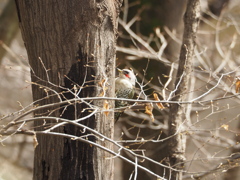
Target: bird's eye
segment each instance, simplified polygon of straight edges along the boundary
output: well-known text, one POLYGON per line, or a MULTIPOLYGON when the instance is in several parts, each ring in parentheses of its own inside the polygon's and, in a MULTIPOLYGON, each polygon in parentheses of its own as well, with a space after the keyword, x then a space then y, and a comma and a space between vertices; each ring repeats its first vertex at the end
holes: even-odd
POLYGON ((127 71, 123 71, 123 72, 125 75, 130 73, 127 71))
POLYGON ((123 71, 123 73, 127 78, 131 79, 131 78, 128 71, 123 71))

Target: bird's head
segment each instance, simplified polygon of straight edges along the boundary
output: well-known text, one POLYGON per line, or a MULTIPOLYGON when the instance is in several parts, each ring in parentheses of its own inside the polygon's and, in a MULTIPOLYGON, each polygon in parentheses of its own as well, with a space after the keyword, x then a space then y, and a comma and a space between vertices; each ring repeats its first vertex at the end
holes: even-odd
POLYGON ((128 69, 122 69, 122 70, 118 68, 117 69, 119 72, 119 77, 125 79, 129 80, 132 84, 134 86, 135 86, 136 78, 136 76, 135 76, 133 71, 128 69))

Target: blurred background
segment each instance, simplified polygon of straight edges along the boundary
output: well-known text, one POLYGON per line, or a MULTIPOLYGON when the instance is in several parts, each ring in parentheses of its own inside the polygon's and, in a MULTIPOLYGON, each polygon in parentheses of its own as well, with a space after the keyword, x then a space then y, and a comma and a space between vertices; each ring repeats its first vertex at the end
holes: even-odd
MULTIPOLYGON (((190 100, 207 101, 190 105, 186 111, 187 116, 184 124, 185 132, 188 136, 186 154, 186 172, 184 178, 189 179, 191 175, 201 175, 207 179, 237 179, 239 175, 239 170, 235 156, 239 153, 240 149, 238 146, 240 130, 239 119, 239 97, 225 98, 236 94, 235 87, 235 77, 239 75, 240 54, 239 49, 240 27, 240 0, 201 0, 201 16, 197 38, 197 44, 194 62, 194 68, 188 93, 190 100)), ((119 21, 119 33, 116 65, 120 68, 132 68, 137 75, 139 84, 136 95, 143 99, 153 99, 153 92, 156 92, 161 100, 169 100, 174 86, 174 78, 176 71, 176 66, 179 56, 183 31, 183 18, 186 7, 187 0, 124 0, 119 21)), ((31 104, 32 100, 31 96, 30 69, 26 52, 19 28, 14 0, 0 0, 0 117, 1 115, 0 126, 17 117, 18 111, 31 104)), ((167 137, 167 122, 169 113, 167 104, 163 104, 166 109, 159 109, 154 106, 154 121, 143 110, 135 111, 130 110, 126 112, 116 125, 115 137, 117 141, 159 162, 165 162, 166 153, 165 149, 167 141, 162 141, 151 142, 151 140, 158 140, 167 137), (150 140, 143 144, 136 141, 140 139, 150 140)), ((13 135, 6 137, 0 137, 3 141, 0 147, 0 180, 25 180, 32 179, 33 151, 33 137, 24 135, 13 135)), ((135 167, 116 159, 115 163, 116 169, 116 180, 129 179, 135 167)), ((142 165, 162 175, 164 170, 148 162, 143 161, 142 165)), ((151 179, 147 173, 139 171, 139 179, 151 179)), ((130 155, 124 154, 131 159, 130 155)))
MULTIPOLYGON (((0 116, 1 118, 10 114, 9 118, 1 119, 0 126, 17 117, 17 114, 11 114, 18 111, 32 102, 31 92, 30 77, 30 71, 28 63, 27 55, 21 35, 19 27, 17 14, 14 0, 0 0, 0 78, 0 116)), ((33 153, 33 141, 31 136, 19 135, 11 136, 4 141, 0 146, 0 180, 28 180, 32 179, 33 153)), ((1 141, 6 137, 0 137, 1 141)))

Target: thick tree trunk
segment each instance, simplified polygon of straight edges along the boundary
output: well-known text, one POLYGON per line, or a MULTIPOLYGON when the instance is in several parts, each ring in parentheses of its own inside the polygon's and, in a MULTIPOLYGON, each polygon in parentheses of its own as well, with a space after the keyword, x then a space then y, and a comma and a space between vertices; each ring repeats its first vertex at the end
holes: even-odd
MULTIPOLYGON (((61 0, 56 1, 52 0, 43 1, 37 0, 16 0, 17 7, 21 31, 28 54, 29 62, 32 69, 31 73, 33 84, 32 88, 35 105, 40 106, 46 104, 59 102, 61 97, 63 100, 74 98, 74 95, 68 91, 58 95, 62 91, 72 90, 72 93, 81 91, 79 97, 109 96, 114 97, 115 55, 115 50, 118 10, 121 2, 113 1, 73 0, 69 1, 61 0)), ((47 135, 37 135, 38 145, 35 150, 34 169, 33 179, 37 180, 42 179, 113 179, 113 161, 106 152, 81 142, 54 136, 47 135)), ((36 112, 34 116, 51 116, 60 117, 73 120, 90 114, 93 110, 89 105, 82 103, 77 103, 63 108, 59 111, 56 107, 50 109, 46 109, 36 112)), ((91 116, 85 120, 81 121, 82 124, 94 129, 108 137, 113 138, 113 112, 107 116, 103 113, 99 113, 94 116, 91 116)), ((73 134, 79 137, 90 133, 71 125, 66 125, 56 130, 61 133, 73 134)), ((43 121, 33 123, 37 131, 43 130, 43 121)), ((104 106, 102 101, 90 102, 100 109, 104 106)), ((104 141, 100 144, 111 149, 111 145, 104 141)), ((98 141, 91 136, 84 136, 90 141, 98 141)), ((113 102, 109 101, 109 105, 113 107, 113 102)))
MULTIPOLYGON (((172 100, 181 102, 187 99, 187 96, 190 76, 192 72, 192 65, 194 53, 196 33, 197 31, 200 14, 200 7, 199 0, 189 0, 187 6, 184 18, 184 29, 183 40, 179 60, 179 64, 175 86, 177 89, 175 96, 172 100)), ((180 133, 183 131, 183 125, 185 118, 186 105, 175 104, 171 104, 170 108, 169 127, 169 136, 172 136, 169 143, 169 159, 171 167, 175 169, 182 170, 184 167, 184 163, 185 157, 184 157, 186 145, 186 137, 184 133, 180 133)), ((169 176, 173 180, 182 179, 182 171, 172 171, 169 176)))

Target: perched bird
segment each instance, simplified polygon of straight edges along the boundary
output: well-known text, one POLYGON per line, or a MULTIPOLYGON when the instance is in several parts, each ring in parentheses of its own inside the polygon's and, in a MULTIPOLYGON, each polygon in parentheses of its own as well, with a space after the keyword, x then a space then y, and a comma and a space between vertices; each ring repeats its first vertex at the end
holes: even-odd
MULTIPOLYGON (((117 68, 118 72, 119 70, 119 75, 115 80, 115 93, 117 98, 125 98, 129 99, 133 98, 134 94, 135 83, 136 81, 136 77, 133 72, 133 71, 128 69, 124 69, 122 70, 117 68)), ((124 107, 128 105, 128 102, 126 101, 117 100, 116 102, 115 100, 115 108, 117 108, 124 107)), ((117 121, 123 112, 125 110, 116 110, 115 115, 114 113, 115 122, 117 121)))

